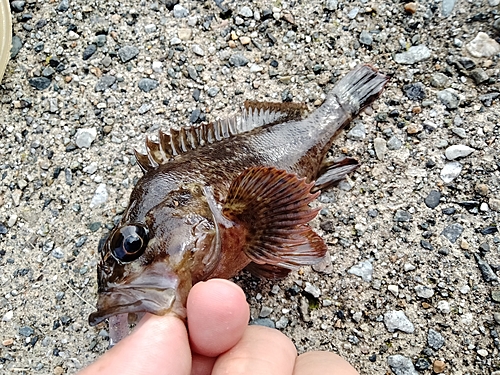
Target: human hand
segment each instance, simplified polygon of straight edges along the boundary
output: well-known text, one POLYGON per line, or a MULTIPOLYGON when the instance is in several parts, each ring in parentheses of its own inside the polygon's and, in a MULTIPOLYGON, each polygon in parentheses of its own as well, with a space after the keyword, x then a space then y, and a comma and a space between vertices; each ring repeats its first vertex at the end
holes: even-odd
POLYGON ((310 375, 314 374, 329 375, 358 375, 355 369, 338 355, 328 352, 308 352, 297 357, 296 349, 290 339, 277 330, 259 326, 248 326, 249 310, 243 291, 233 283, 223 279, 213 279, 193 286, 187 301, 187 316, 189 336, 183 321, 173 316, 158 316, 146 314, 132 333, 88 367, 81 371, 79 375, 116 374, 125 375, 157 375, 161 374, 182 375, 237 374, 310 375))

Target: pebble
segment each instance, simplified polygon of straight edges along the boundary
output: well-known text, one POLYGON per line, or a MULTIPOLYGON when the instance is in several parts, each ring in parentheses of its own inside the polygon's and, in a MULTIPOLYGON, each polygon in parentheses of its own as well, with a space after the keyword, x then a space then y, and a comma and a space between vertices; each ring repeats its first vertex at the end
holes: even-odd
POLYGON ((467 138, 467 136, 466 132, 464 128, 456 127, 452 128, 452 130, 453 133, 461 138, 467 138))
POLYGON ((416 268, 413 264, 409 263, 405 263, 403 267, 404 271, 407 272, 415 270, 416 268))
POLYGON ((192 52, 199 56, 205 56, 205 52, 204 51, 198 44, 194 44, 192 47, 192 52))
POLYGON ((451 309, 450 310, 450 305, 448 301, 442 300, 443 301, 439 301, 437 305, 437 308, 441 313, 446 314, 450 313, 451 309))
POLYGON ((273 309, 267 306, 262 306, 260 313, 259 312, 259 317, 261 318, 265 318, 269 316, 273 311, 273 309))
POLYGON ((469 293, 470 291, 470 287, 467 285, 463 285, 465 286, 462 286, 459 290, 461 294, 465 295, 469 293))
POLYGON ((247 6, 243 6, 238 12, 238 14, 242 16, 242 17, 249 18, 253 17, 253 12, 251 8, 247 6))
POLYGON ((82 55, 82 59, 85 60, 87 60, 94 55, 97 50, 97 46, 95 44, 91 44, 87 46, 82 55))
POLYGON ((239 42, 240 41, 242 45, 246 45, 250 44, 251 40, 249 37, 248 37, 242 36, 244 37, 239 38, 239 42))
POLYGON ((393 220, 396 222, 408 222, 412 220, 412 215, 408 212, 404 210, 397 210, 394 216, 393 220))
POLYGON ((395 63, 402 64, 411 65, 425 60, 430 58, 431 54, 429 48, 424 45, 419 45, 417 46, 413 46, 409 48, 407 52, 399 53, 395 54, 394 59, 395 63))
POLYGON ((407 133, 410 134, 415 134, 420 133, 423 129, 423 125, 421 124, 415 124, 411 123, 413 124, 408 125, 407 129, 407 133))
POLYGON ((359 263, 351 267, 348 271, 348 273, 357 276, 361 277, 365 282, 369 282, 372 280, 373 270, 373 266, 371 262, 367 260, 359 263))
POLYGON ((419 297, 427 299, 432 297, 434 294, 434 289, 430 288, 426 286, 421 285, 417 285, 414 289, 416 293, 419 297))
POLYGON ((415 363, 415 368, 420 371, 424 371, 430 367, 430 363, 427 359, 423 358, 419 358, 415 363))
POLYGON ((45 77, 37 77, 29 79, 29 84, 33 87, 38 90, 44 90, 50 86, 51 82, 51 81, 49 78, 45 77))
POLYGON ((321 296, 321 290, 317 287, 308 282, 306 282, 306 287, 305 285, 304 291, 312 295, 313 297, 318 298, 321 296))
POLYGON ((289 323, 289 319, 287 317, 283 316, 277 321, 276 321, 275 325, 277 329, 283 329, 287 327, 289 323))
POLYGON ((55 8, 59 11, 64 12, 68 10, 69 8, 69 0, 62 0, 59 4, 57 8, 55 8))
POLYGON ((438 88, 442 88, 448 85, 449 81, 449 79, 445 74, 437 72, 438 73, 433 73, 431 76, 430 84, 434 87, 438 88))
MULTIPOLYGON (((12 214, 11 214, 8 221, 7 222, 7 226, 10 228, 14 227, 18 219, 18 215, 14 213, 12 214)), ((16 204, 17 207, 20 204, 16 204)))
MULTIPOLYGON (((175 45, 179 44, 181 44, 181 41, 187 41, 191 39, 192 35, 192 29, 186 28, 182 28, 184 29, 179 29, 178 34, 178 42, 177 44, 177 39, 175 45)), ((172 39, 171 41, 171 45, 174 45, 172 42, 172 39)))
POLYGON ((445 341, 444 337, 438 332, 431 328, 428 332, 427 339, 428 346, 435 350, 438 350, 444 345, 445 341))
POLYGON ((373 41, 373 39, 372 34, 365 30, 363 30, 360 34, 359 40, 361 44, 370 45, 372 45, 373 41))
POLYGON ((390 292, 395 296, 397 297, 399 293, 399 287, 397 285, 390 284, 387 288, 389 292, 390 292))
POLYGON ((469 155, 476 150, 472 148, 465 145, 455 145, 448 147, 445 151, 445 155, 448 160, 456 160, 454 159, 465 157, 469 155))
POLYGON ((494 211, 500 212, 500 199, 494 198, 490 198, 488 204, 490 209, 494 211))
POLYGON ((189 15, 189 11, 181 5, 180 4, 176 4, 173 8, 173 14, 175 18, 184 18, 188 16, 189 15))
POLYGON ((415 14, 417 11, 418 6, 417 3, 413 2, 409 2, 411 3, 407 3, 404 5, 404 9, 407 13, 411 14, 415 14))
POLYGON ((446 366, 444 362, 440 360, 435 360, 433 363, 433 370, 436 374, 444 372, 446 366))
POLYGON ((219 90, 219 88, 215 87, 209 87, 207 91, 207 95, 210 97, 214 97, 218 94, 219 90))
POLYGON ((438 98, 441 102, 443 104, 449 109, 457 109, 460 103, 460 98, 458 94, 455 90, 449 88, 438 92, 437 95, 438 98))
POLYGON ((56 375, 60 375, 64 374, 65 371, 63 367, 59 366, 56 366, 53 371, 53 374, 56 375))
POLYGON ((406 96, 411 100, 419 101, 423 100, 426 96, 425 90, 425 86, 420 82, 417 82, 412 84, 406 85, 403 88, 404 91, 406 96))
POLYGON ((347 138, 353 140, 363 140, 366 136, 366 131, 364 123, 360 122, 358 122, 347 134, 347 138))
POLYGON ((392 136, 387 142, 387 148, 390 150, 399 150, 402 146, 402 142, 398 137, 394 136, 392 136))
POLYGON ((462 225, 458 223, 454 223, 445 227, 441 233, 441 235, 442 235, 448 239, 451 243, 455 243, 462 233, 464 229, 462 225))
POLYGON ((98 81, 94 89, 96 93, 97 92, 102 92, 111 87, 116 81, 116 77, 111 75, 103 75, 98 81))
POLYGON ((478 349, 477 351, 478 355, 480 355, 482 357, 487 357, 489 353, 488 352, 486 349, 478 349))
POLYGON ((60 247, 56 247, 51 251, 51 255, 55 258, 57 259, 61 259, 64 258, 64 253, 63 251, 60 247))
POLYGON ((374 147, 377 158, 381 161, 384 161, 386 152, 387 150, 387 142, 382 138, 378 138, 378 137, 374 139, 374 147))
POLYGON ((12 42, 10 52, 10 58, 13 59, 15 58, 21 49, 23 45, 22 41, 20 37, 16 35, 15 34, 12 38, 12 42))
POLYGON ((499 279, 498 278, 495 273, 492 269, 490 265, 477 254, 474 254, 477 263, 484 281, 489 282, 497 281, 499 279))
POLYGON ((459 162, 453 161, 454 162, 450 162, 446 163, 440 173, 440 178, 447 184, 452 182, 455 178, 459 176, 462 170, 462 166, 459 162))
POLYGON ((101 183, 97 188, 93 197, 90 204, 90 208, 96 207, 106 202, 108 198, 107 186, 103 183, 101 183))
POLYGON ((407 333, 414 333, 414 325, 411 323, 402 310, 393 310, 385 313, 384 316, 384 323, 388 331, 392 333, 398 330, 407 333))
POLYGON ((411 359, 398 354, 392 355, 387 358, 387 362, 390 368, 395 375, 418 375, 418 372, 416 371, 411 359))
POLYGON ((476 68, 470 72, 470 76, 474 81, 477 85, 479 85, 489 80, 490 77, 488 75, 482 68, 476 68))
POLYGON ((159 82, 156 80, 148 78, 143 78, 138 82, 138 86, 142 91, 147 93, 155 89, 159 86, 159 82))
POLYGON ((34 331, 33 328, 32 328, 28 326, 24 326, 20 328, 19 329, 19 334, 25 337, 29 337, 29 336, 33 335, 34 331))
POLYGON ((450 15, 455 5, 457 0, 443 0, 442 3, 442 13, 441 11, 442 16, 447 17, 450 15))
POLYGON ((244 55, 237 53, 238 54, 233 54, 229 59, 230 64, 236 67, 240 67, 245 66, 249 63, 249 61, 244 55))
POLYGON ((266 327, 274 329, 276 328, 275 322, 272 320, 268 318, 259 318, 257 319, 252 320, 248 323, 251 325, 257 325, 266 327))
POLYGON ((333 11, 337 9, 338 4, 338 0, 326 0, 325 4, 325 8, 330 11, 333 11))
POLYGON ((439 204, 440 202, 441 194, 439 191, 435 190, 431 190, 427 196, 424 200, 424 202, 426 205, 428 207, 432 209, 436 208, 439 204))
POLYGON ((493 315, 494 319, 497 324, 500 324, 500 312, 495 312, 493 315))
POLYGON ((2 318, 2 321, 7 322, 11 321, 13 317, 13 310, 10 310, 6 312, 2 318))
POLYGON ((95 139, 97 135, 97 129, 95 128, 80 128, 82 129, 78 129, 76 134, 75 141, 77 147, 82 148, 90 148, 90 147, 92 143, 95 139))
POLYGON ((139 49, 134 46, 128 45, 123 47, 118 50, 118 55, 123 63, 124 63, 128 62, 136 57, 139 53, 139 49))
POLYGON ((352 20, 356 18, 360 10, 360 8, 358 7, 354 7, 347 13, 348 18, 352 20))
POLYGON ((475 189, 476 193, 477 193, 482 196, 487 196, 489 192, 489 186, 483 183, 478 183, 477 185, 476 183, 475 189))
POLYGON ((500 44, 483 32, 479 32, 475 38, 469 43, 466 46, 467 51, 474 57, 491 57, 499 53, 500 53, 500 44))
POLYGON ((19 0, 15 0, 10 3, 12 11, 16 13, 19 13, 24 11, 25 1, 19 0))

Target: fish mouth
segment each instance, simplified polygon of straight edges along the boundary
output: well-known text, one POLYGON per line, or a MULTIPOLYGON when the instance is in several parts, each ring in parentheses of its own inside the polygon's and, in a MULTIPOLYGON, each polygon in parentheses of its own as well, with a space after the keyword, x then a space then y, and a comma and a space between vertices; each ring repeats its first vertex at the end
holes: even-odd
POLYGON ((168 287, 148 286, 124 285, 120 286, 108 288, 99 294, 97 305, 97 311, 90 314, 89 319, 89 325, 94 326, 115 315, 124 314, 147 312, 157 315, 165 315, 173 306, 176 299, 177 291, 175 288, 168 287))

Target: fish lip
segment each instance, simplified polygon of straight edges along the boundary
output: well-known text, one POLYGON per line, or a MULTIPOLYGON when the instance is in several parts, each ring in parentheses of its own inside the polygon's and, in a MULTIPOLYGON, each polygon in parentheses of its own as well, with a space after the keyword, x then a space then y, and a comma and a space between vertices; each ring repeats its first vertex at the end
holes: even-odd
POLYGON ((126 313, 148 312, 157 315, 163 315, 173 306, 176 296, 176 292, 175 288, 144 285, 137 286, 131 285, 122 286, 109 288, 99 294, 97 305, 97 311, 89 314, 89 325, 94 326, 115 315, 126 313))

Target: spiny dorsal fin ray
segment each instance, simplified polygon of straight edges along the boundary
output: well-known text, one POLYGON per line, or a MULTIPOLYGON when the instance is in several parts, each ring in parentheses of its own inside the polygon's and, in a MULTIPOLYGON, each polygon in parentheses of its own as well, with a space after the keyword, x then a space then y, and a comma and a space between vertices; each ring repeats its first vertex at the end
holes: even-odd
POLYGON ((324 241, 306 224, 317 215, 318 209, 313 209, 307 205, 318 196, 319 192, 312 194, 310 191, 314 183, 307 184, 304 178, 300 179, 294 174, 271 167, 253 167, 245 170, 232 182, 229 191, 222 208, 223 216, 247 229, 246 244, 243 250, 254 264, 254 272, 257 265, 265 265, 262 273, 267 273, 270 267, 274 272, 283 273, 271 266, 289 269, 295 269, 302 265, 313 265, 323 258, 327 250, 324 241))
POLYGON ((219 120, 212 123, 204 123, 200 125, 183 127, 178 130, 174 129, 165 132, 159 130, 159 144, 146 138, 146 154, 142 154, 135 150, 136 159, 144 173, 154 169, 179 155, 209 144, 229 138, 235 135, 250 131, 258 127, 267 126, 282 122, 300 119, 302 113, 307 108, 305 104, 297 103, 277 103, 250 101, 246 101, 241 115, 219 120))

